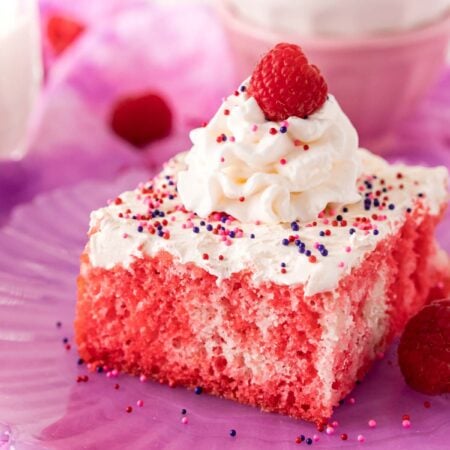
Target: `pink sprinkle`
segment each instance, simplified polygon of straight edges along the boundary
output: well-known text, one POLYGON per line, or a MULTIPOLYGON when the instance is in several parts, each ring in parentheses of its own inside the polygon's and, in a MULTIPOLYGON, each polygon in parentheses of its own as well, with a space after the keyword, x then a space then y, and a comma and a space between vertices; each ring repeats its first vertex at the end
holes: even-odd
POLYGON ((113 377, 117 377, 119 373, 119 372, 117 369, 113 369, 111 372, 111 374, 113 377))
POLYGON ((227 246, 231 246, 232 245, 232 241, 228 239, 228 240, 225 241, 225 245, 227 246))
POLYGON ((344 268, 345 266, 345 264, 342 260, 340 263, 339 261, 338 267, 340 268, 344 268))
POLYGON ((186 417, 182 417, 181 422, 183 424, 188 424, 188 418, 186 417))
POLYGON ((111 378, 112 376, 111 372, 108 371, 106 374, 107 379, 108 378, 111 378))
POLYGON ((288 121, 282 121, 280 124, 280 125, 286 127, 286 129, 289 125, 288 121))
POLYGON ((172 216, 170 220, 173 222, 176 221, 176 217, 174 216, 172 216))
POLYGON ((346 252, 349 253, 350 253, 352 249, 351 248, 350 246, 347 246, 345 249, 346 252))
POLYGON ((402 422, 402 426, 405 428, 409 428, 411 427, 411 423, 410 420, 403 420, 402 422))
POLYGON ((142 374, 143 375, 140 375, 139 379, 141 383, 145 382, 147 378, 146 377, 146 376, 142 374))
POLYGON ((339 426, 339 425, 338 421, 333 421, 331 425, 335 428, 339 426))
POLYGON ((373 419, 370 419, 368 422, 369 427, 371 428, 375 428, 377 426, 377 422, 373 419))
POLYGON ((235 142, 235 137, 234 136, 230 136, 229 139, 230 142, 235 142))
POLYGON ((125 239, 128 238, 129 234, 128 236, 128 233, 123 233, 122 237, 125 239))
POLYGON ((260 220, 256 220, 255 223, 255 225, 260 225, 261 223, 261 221, 260 220))
POLYGON ((357 436, 357 437, 358 442, 362 442, 361 443, 365 442, 365 438, 364 436, 360 434, 360 435, 357 436))
POLYGON ((256 124, 252 125, 251 130, 251 131, 256 132, 258 129, 258 127, 256 124))
POLYGON ((143 407, 144 405, 144 404, 143 400, 138 400, 136 403, 138 407, 143 407))
POLYGON ((325 225, 328 225, 329 223, 329 219, 323 219, 322 223, 325 225))
POLYGON ((327 434, 330 435, 334 434, 335 431, 333 427, 331 426, 327 426, 326 431, 327 434))
POLYGON ((314 434, 312 439, 313 439, 314 442, 317 442, 321 439, 320 438, 317 434, 314 434))
POLYGON ((225 160, 225 158, 223 157, 222 158, 221 156, 220 161, 222 164, 225 160))
POLYGON ((352 399, 351 397, 348 401, 349 404, 354 405, 356 402, 355 398, 352 397, 352 399))

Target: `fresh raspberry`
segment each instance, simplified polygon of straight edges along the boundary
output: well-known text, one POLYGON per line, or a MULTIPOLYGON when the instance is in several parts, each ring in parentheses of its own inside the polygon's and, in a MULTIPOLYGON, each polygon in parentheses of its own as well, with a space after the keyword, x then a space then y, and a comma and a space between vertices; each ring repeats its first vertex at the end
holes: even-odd
POLYGON ((57 15, 53 15, 47 22, 47 36, 50 44, 55 54, 59 55, 79 37, 85 29, 84 25, 68 17, 57 15))
POLYGON ((425 394, 433 395, 450 392, 450 299, 433 302, 426 306, 407 323, 398 348, 398 358, 400 367, 407 384, 416 390, 425 394))
POLYGON ((166 101, 159 95, 153 92, 145 92, 141 94, 126 97, 118 101, 114 106, 112 111, 110 124, 112 129, 117 135, 137 148, 141 148, 155 140, 166 137, 170 133, 172 126, 172 113, 166 101))
POLYGON ((281 121, 293 116, 304 118, 318 110, 326 102, 328 87, 319 70, 316 66, 310 64, 299 46, 292 44, 280 43, 267 53, 256 66, 251 78, 248 93, 254 97, 265 114, 268 120, 281 121))

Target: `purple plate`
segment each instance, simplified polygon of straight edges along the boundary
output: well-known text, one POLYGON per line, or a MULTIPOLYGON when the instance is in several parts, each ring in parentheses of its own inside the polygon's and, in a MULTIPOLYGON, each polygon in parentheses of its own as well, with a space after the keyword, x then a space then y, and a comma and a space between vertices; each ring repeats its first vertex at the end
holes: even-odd
MULTIPOLYGON (((312 424, 278 415, 263 413, 256 409, 206 395, 198 395, 181 388, 173 388, 123 375, 113 378, 106 377, 104 373, 88 373, 86 367, 77 364, 78 357, 73 342, 73 323, 79 255, 85 243, 89 211, 104 204, 107 198, 133 186, 149 174, 140 171, 126 174, 112 184, 85 182, 77 187, 54 191, 36 198, 32 203, 16 209, 9 224, 0 233, 0 449, 18 450, 43 449, 167 449, 175 450, 204 449, 292 449, 298 447, 294 439, 302 434, 307 438, 319 437, 311 446, 320 448, 421 449, 447 449, 450 430, 450 402, 448 396, 429 398, 413 392, 404 384, 397 365, 394 347, 382 361, 377 362, 367 378, 351 393, 350 397, 336 412, 333 419, 339 422, 334 435, 317 432, 312 424), (405 413, 411 417, 411 428, 402 427, 402 417, 405 413), (187 410, 188 424, 181 423, 183 407, 187 410), (77 382, 77 377, 88 374, 89 382, 77 382), (370 419, 376 420, 377 426, 371 429, 367 424, 370 419), (341 432, 349 435, 346 441, 341 440, 341 432), (358 442, 358 435, 364 435, 365 443, 358 442), (235 437, 229 436, 232 428, 238 433, 235 437), (139 399, 145 403, 141 408, 136 405, 139 399), (130 414, 125 411, 129 405, 134 409, 130 414), (66 348, 65 339, 72 348, 66 348)), ((450 249, 448 233, 441 233, 446 248, 450 249)), ((450 218, 446 218, 446 228, 450 227, 450 218)))

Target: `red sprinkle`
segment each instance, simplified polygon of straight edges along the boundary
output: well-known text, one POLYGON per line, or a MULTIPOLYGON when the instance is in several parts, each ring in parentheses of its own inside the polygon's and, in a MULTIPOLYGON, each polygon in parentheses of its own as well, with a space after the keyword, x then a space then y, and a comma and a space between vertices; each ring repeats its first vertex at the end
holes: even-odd
POLYGON ((310 263, 315 263, 317 260, 316 256, 314 255, 310 255, 308 259, 310 263))
POLYGON ((132 408, 131 406, 127 406, 126 411, 127 413, 131 413, 133 409, 132 408))
POLYGON ((305 144, 303 147, 303 148, 305 151, 309 150, 310 146, 309 148, 309 145, 305 144))
POLYGON ((282 158, 281 160, 280 158, 280 163, 281 165, 285 165, 287 163, 286 159, 282 158))
POLYGON ((276 129, 272 127, 271 129, 270 127, 269 133, 273 135, 277 134, 277 130, 276 129))
POLYGON ((209 260, 209 255, 207 253, 203 253, 202 258, 205 260, 209 260))

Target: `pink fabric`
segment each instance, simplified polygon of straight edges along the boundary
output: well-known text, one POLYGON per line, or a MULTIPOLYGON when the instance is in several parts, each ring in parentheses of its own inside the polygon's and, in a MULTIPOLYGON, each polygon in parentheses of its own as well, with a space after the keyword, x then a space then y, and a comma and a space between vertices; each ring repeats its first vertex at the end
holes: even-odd
POLYGON ((29 155, 19 163, 0 164, 0 191, 8 194, 0 196, 0 211, 6 211, 15 204, 29 199, 37 192, 74 183, 86 178, 112 179, 129 166, 145 166, 151 168, 158 166, 171 155, 189 147, 188 131, 206 121, 215 111, 224 95, 234 89, 232 78, 233 69, 226 42, 213 12, 203 6, 158 7, 141 0, 79 0, 72 2, 57 0, 40 0, 44 36, 47 19, 54 13, 66 15, 87 25, 86 31, 76 42, 57 58, 52 53, 48 43, 44 37, 44 50, 47 71, 46 82, 40 104, 35 115, 29 155), (143 151, 138 151, 111 133, 108 123, 111 108, 117 98, 149 89, 156 91, 168 102, 174 113, 173 133, 167 139, 153 143, 143 151))
MULTIPOLYGON (((44 39, 44 50, 47 69, 47 76, 41 102, 35 116, 30 152, 22 162, 0 163, 0 224, 6 221, 10 210, 17 204, 31 199, 36 193, 92 178, 111 180, 130 166, 145 167, 153 170, 174 153, 189 148, 188 131, 210 117, 215 112, 221 98, 234 90, 233 62, 226 39, 214 13, 206 7, 197 6, 167 7, 151 5, 147 0, 79 0, 72 2, 61 0, 40 0, 43 29, 52 13, 65 14, 85 24, 87 28, 83 35, 58 58, 54 57, 48 44, 44 39), (146 89, 156 90, 168 101, 174 112, 175 124, 172 135, 149 146, 143 151, 138 151, 111 133, 108 126, 108 117, 112 105, 118 97, 146 89)), ((418 110, 397 131, 390 153, 391 158, 406 158, 410 161, 450 165, 450 73, 448 73, 418 110)))

